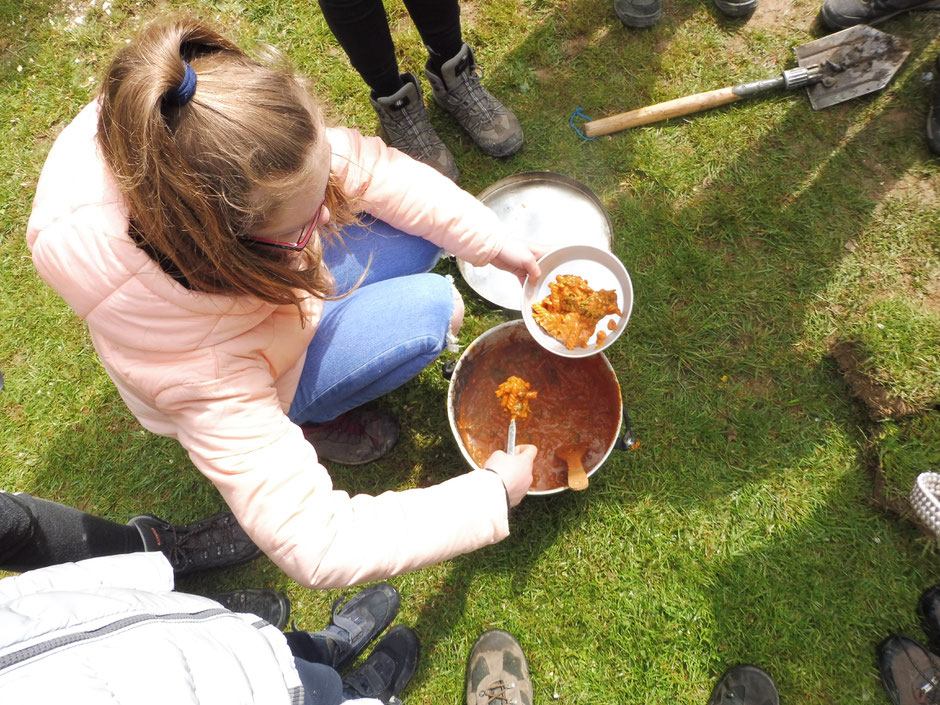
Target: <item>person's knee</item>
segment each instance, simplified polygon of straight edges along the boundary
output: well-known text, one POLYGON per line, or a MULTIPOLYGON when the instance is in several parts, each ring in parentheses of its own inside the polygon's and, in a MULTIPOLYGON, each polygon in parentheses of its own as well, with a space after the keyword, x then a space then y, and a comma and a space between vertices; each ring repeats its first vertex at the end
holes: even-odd
POLYGON ((449 330, 452 336, 456 336, 461 328, 463 322, 465 311, 465 306, 461 295, 452 282, 451 286, 454 306, 452 315, 450 321, 450 326, 449 330))

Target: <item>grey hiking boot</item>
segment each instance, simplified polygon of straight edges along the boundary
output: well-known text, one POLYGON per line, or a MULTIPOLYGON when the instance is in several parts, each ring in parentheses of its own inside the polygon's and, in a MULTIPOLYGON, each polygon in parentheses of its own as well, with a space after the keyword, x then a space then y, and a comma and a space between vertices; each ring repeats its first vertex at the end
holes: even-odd
POLYGON ((827 28, 834 31, 848 28, 860 24, 874 25, 901 13, 916 10, 940 9, 940 0, 824 0, 820 10, 820 19, 827 28))
POLYGON ((713 0, 717 9, 725 15, 732 18, 739 18, 746 17, 752 14, 758 5, 759 0, 713 0))
POLYGON ((473 52, 466 43, 457 55, 443 63, 440 76, 426 68, 426 75, 432 85, 434 101, 452 115, 485 154, 495 157, 509 157, 522 147, 524 139, 522 128, 514 114, 483 87, 480 81, 482 71, 476 64, 473 52))
POLYGON ((466 705, 490 705, 494 703, 521 705, 533 705, 533 688, 526 660, 521 647, 512 635, 502 630, 489 630, 479 637, 472 648, 468 659, 466 678, 466 705))
POLYGON ((416 77, 412 74, 406 73, 401 76, 405 84, 400 90, 391 96, 378 98, 370 96, 370 101, 378 116, 387 143, 415 159, 434 168, 452 180, 456 182, 459 176, 459 171, 452 155, 431 126, 416 77))
POLYGON ((662 8, 661 0, 614 0, 614 9, 617 16, 624 25, 631 28, 643 29, 652 27, 658 22, 661 16, 662 8))

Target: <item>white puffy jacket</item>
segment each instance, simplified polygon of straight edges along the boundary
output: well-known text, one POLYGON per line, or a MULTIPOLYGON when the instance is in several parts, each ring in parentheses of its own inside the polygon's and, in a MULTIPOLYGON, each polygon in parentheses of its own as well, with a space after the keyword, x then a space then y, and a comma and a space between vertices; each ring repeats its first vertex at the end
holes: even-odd
MULTIPOLYGON (((59 565, 0 580, 0 704, 76 704, 271 705, 303 703, 303 691, 291 653, 280 630, 253 615, 233 613, 208 598, 173 591, 173 570, 161 552, 118 555, 59 565)), ((359 705, 381 705, 377 700, 356 700, 359 705)))

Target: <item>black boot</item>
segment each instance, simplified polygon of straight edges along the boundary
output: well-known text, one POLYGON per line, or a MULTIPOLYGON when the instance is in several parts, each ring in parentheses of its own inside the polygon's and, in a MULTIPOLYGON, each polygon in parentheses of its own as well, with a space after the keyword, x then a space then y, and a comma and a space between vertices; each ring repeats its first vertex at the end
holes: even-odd
POLYGON ((344 690, 348 699, 363 698, 375 698, 389 705, 400 702, 397 697, 411 679, 416 668, 420 647, 417 635, 413 629, 399 624, 390 630, 379 642, 362 665, 343 679, 344 690))
POLYGON ((775 683, 767 672, 757 666, 742 664, 731 668, 722 675, 713 690, 707 705, 779 705, 779 696, 775 683))
POLYGON ((283 629, 287 625, 290 613, 290 604, 286 595, 279 591, 270 589, 244 589, 231 592, 211 595, 207 596, 233 612, 253 614, 273 625, 279 629, 283 629))
POLYGON ((343 604, 341 598, 334 602, 330 624, 320 632, 290 631, 285 634, 293 655, 308 661, 325 664, 340 672, 351 664, 374 639, 384 631, 394 619, 400 607, 400 594, 393 585, 381 583, 363 589, 343 604))
POLYGON ((132 518, 127 524, 137 529, 147 551, 162 551, 168 558, 177 577, 199 571, 236 565, 252 560, 260 556, 262 552, 250 539, 229 511, 187 525, 175 526, 152 515, 142 515, 132 518))

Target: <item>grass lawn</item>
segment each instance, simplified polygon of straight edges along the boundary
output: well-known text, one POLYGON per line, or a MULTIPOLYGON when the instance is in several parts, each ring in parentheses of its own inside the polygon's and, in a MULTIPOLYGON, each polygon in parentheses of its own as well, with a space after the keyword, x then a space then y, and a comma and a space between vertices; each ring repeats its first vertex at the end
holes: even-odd
MULTIPOLYGON (((824 35, 810 0, 764 0, 749 21, 725 19, 707 0, 666 0, 662 22, 650 31, 627 31, 615 17, 610 0, 479 0, 462 4, 464 33, 486 71, 485 84, 515 110, 526 132, 526 148, 506 162, 483 157, 441 110, 431 107, 432 121, 459 161, 462 186, 474 194, 507 175, 530 170, 556 171, 587 184, 606 205, 615 228, 614 249, 632 275, 636 299, 627 332, 608 351, 641 445, 633 451, 613 453, 585 493, 529 498, 511 516, 512 535, 499 545, 393 580, 404 595, 401 622, 416 626, 424 647, 419 673, 404 695, 407 703, 462 703, 464 662, 474 638, 496 626, 517 634, 528 656, 538 702, 614 705, 705 702, 717 676, 732 663, 755 662, 773 673, 785 703, 887 703, 874 663, 874 645, 895 629, 923 640, 913 609, 920 591, 940 581, 938 542, 871 500, 873 466, 886 478, 885 495, 901 506, 917 473, 940 466, 940 163, 926 148, 924 124, 940 40, 940 12, 900 15, 881 28, 909 40, 913 52, 886 90, 815 113, 802 93, 777 94, 585 143, 567 125, 576 106, 594 119, 674 97, 771 76, 794 65, 793 48, 824 35), (829 350, 844 340, 856 345, 860 370, 921 413, 874 421, 853 394, 829 350)), ((0 486, 63 502, 120 521, 148 511, 180 524, 223 509, 222 500, 174 442, 145 432, 129 414, 98 362, 84 326, 35 273, 23 238, 33 193, 45 155, 58 132, 94 94, 105 61, 143 22, 172 8, 186 8, 217 23, 247 47, 256 39, 279 46, 309 75, 333 120, 373 134, 378 126, 364 87, 329 32, 314 2, 214 0, 172 2, 0 0, 0 366, 6 381, 0 396, 0 486)), ((436 364, 384 401, 402 420, 403 438, 388 457, 366 468, 336 468, 333 481, 344 490, 372 493, 434 483, 466 470, 445 416, 447 385, 436 364)), ((299 627, 320 629, 337 594, 301 590, 265 559, 246 566, 180 582, 180 589, 199 592, 268 585, 289 592, 299 627)), ((402 68, 423 76, 424 49, 400 2, 388 2, 402 68)), ((505 318, 465 288, 468 314, 462 345, 505 318)), ((459 276, 452 261, 440 267, 459 276)))

